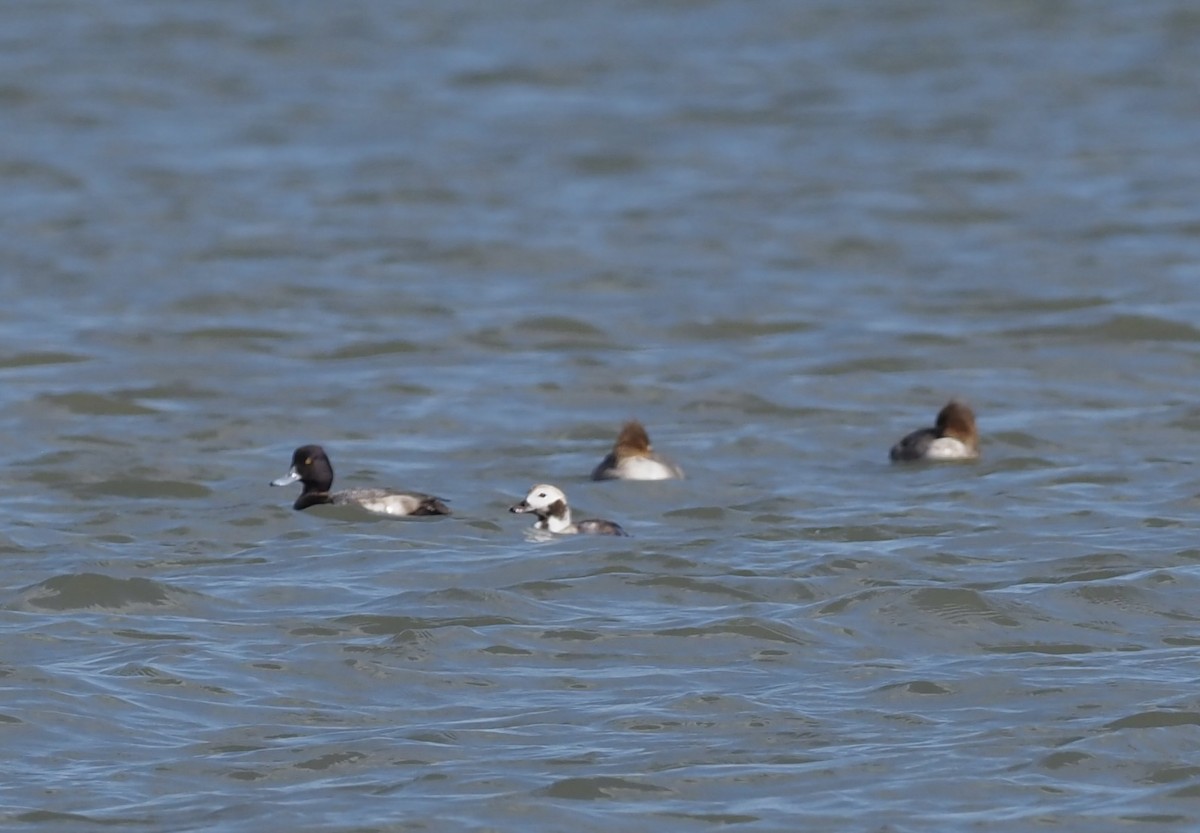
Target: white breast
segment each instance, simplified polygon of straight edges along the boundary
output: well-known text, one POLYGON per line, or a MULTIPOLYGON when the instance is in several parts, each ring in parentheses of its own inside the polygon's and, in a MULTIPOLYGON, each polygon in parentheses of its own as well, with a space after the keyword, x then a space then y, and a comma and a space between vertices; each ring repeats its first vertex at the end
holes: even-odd
POLYGON ((972 459, 977 456, 977 452, 972 449, 961 441, 952 437, 941 437, 932 441, 923 455, 925 459, 934 460, 947 460, 972 459))
POLYGON ((570 519, 569 515, 565 517, 551 515, 539 522, 539 526, 553 533, 560 534, 572 534, 578 531, 570 519))
POLYGON ((620 478, 634 480, 662 480, 675 478, 682 475, 675 468, 660 461, 645 457, 630 457, 621 461, 618 467, 620 478))

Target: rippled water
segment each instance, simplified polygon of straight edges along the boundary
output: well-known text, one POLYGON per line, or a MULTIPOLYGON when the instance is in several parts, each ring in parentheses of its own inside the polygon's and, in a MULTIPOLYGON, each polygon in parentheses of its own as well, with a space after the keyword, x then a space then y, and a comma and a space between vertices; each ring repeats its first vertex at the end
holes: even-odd
POLYGON ((1179 2, 735 2, 153 3, 12 3, 0 27, 2 333, 0 411, 5 472, 0 729, 9 751, 0 819, 31 830, 870 830, 1193 829, 1200 820, 1197 493, 1200 223, 1196 215, 1200 13, 1179 2), (457 512, 451 519, 384 521, 343 509, 290 510, 295 491, 267 487, 306 441, 328 447, 342 485, 398 485, 445 495, 457 512), (973 465, 890 468, 886 449, 957 394, 980 413, 985 459, 973 465), (530 541, 527 518, 505 510, 541 480, 562 485, 580 511, 620 521, 632 538, 530 541), (682 483, 591 483, 585 478, 630 415, 690 474, 682 483))

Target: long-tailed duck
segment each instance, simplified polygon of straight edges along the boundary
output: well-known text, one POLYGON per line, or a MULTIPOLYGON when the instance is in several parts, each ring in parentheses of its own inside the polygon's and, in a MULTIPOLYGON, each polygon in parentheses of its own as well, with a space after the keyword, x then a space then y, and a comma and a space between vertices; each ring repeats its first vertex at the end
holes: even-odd
POLYGON ((572 523, 570 510, 564 492, 553 485, 541 484, 533 487, 522 501, 509 509, 512 513, 534 513, 538 519, 534 525, 534 529, 560 534, 598 534, 623 536, 627 534, 618 524, 608 520, 592 519, 572 523))

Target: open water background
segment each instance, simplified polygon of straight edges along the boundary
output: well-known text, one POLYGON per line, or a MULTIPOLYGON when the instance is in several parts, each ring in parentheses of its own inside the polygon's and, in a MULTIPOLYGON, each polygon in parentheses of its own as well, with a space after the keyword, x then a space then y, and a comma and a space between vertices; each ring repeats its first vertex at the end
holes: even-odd
POLYGON ((4 829, 38 831, 854 831, 1195 830, 1200 824, 1200 555, 1196 450, 1200 421, 1200 10, 1186 0, 1117 0, 504 2, 17 0, 0 11, 0 462, 6 475, 0 535, 0 733, 5 747, 0 809, 4 829), (343 511, 291 512, 295 491, 266 487, 304 442, 328 447, 342 485, 399 485, 445 495, 458 515, 435 521, 379 520, 343 511), (979 413, 986 457, 975 465, 890 468, 886 448, 957 394, 979 413), (533 542, 508 507, 540 480, 564 486, 578 510, 621 521, 634 537, 533 542), (588 483, 585 478, 630 415, 690 474, 683 483, 588 483))

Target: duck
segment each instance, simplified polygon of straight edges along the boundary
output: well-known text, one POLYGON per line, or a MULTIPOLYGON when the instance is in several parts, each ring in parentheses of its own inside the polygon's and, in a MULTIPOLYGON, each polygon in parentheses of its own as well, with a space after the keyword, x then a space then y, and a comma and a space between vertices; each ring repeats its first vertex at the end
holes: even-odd
POLYGON ((682 479, 684 474, 681 468, 653 451, 647 431, 639 421, 631 420, 624 423, 612 449, 595 468, 590 476, 594 481, 619 479, 649 481, 654 480, 682 479))
POLYGON ((894 462, 965 460, 977 459, 980 455, 978 434, 974 412, 966 403, 953 398, 938 413, 935 426, 916 430, 906 435, 890 448, 890 459, 894 462))
POLYGON ((534 513, 538 519, 534 525, 533 529, 559 534, 593 534, 623 536, 628 535, 619 525, 612 521, 597 519, 591 519, 572 522, 571 513, 565 493, 560 489, 550 484, 540 484, 532 487, 524 499, 509 509, 513 513, 534 513))
POLYGON ((357 506, 371 512, 394 516, 415 516, 448 515, 452 513, 440 498, 417 492, 405 492, 379 488, 354 489, 335 492, 330 491, 334 477, 332 465, 324 449, 319 445, 303 445, 293 452, 290 470, 286 475, 270 482, 271 486, 285 486, 297 481, 303 483, 303 490, 292 506, 297 511, 324 504, 357 506))

